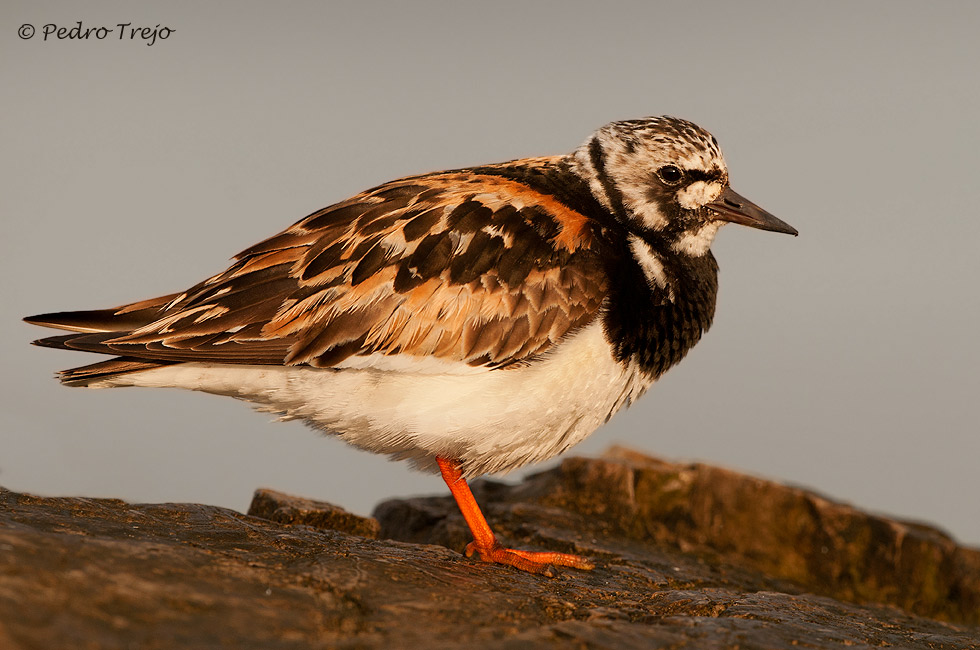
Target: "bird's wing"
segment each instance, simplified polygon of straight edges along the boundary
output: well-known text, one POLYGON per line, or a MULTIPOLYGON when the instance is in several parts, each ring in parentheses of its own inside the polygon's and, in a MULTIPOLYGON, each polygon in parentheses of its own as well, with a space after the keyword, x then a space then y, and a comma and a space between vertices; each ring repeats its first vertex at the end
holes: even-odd
POLYGON ((307 216, 283 232, 241 252, 229 269, 178 295, 102 311, 83 312, 80 325, 68 313, 34 317, 31 322, 84 332, 49 340, 58 346, 160 361, 335 366, 356 355, 407 355, 488 367, 502 367, 531 360, 595 317, 608 289, 590 220, 549 196, 506 178, 464 171, 402 179, 388 183, 307 216), (133 319, 135 314, 146 322, 121 332, 116 319, 133 319))

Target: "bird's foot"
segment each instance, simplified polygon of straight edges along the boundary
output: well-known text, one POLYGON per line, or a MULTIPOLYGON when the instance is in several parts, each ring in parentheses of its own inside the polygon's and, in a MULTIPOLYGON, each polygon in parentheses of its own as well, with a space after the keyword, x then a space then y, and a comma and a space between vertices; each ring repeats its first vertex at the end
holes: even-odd
POLYGON ((584 570, 590 570, 594 568, 594 564, 586 558, 578 555, 554 552, 534 552, 505 548, 495 540, 489 545, 482 545, 475 541, 469 543, 465 550, 467 558, 477 554, 483 562, 495 563, 507 565, 528 572, 553 577, 554 573, 553 569, 556 565, 584 570))

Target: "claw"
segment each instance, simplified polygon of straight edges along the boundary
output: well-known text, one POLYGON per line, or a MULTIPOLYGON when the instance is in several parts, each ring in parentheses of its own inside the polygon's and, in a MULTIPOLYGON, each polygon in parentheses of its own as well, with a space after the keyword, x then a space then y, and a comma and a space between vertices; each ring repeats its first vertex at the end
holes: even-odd
POLYGON ((586 558, 578 555, 554 552, 535 552, 503 547, 495 540, 490 548, 481 547, 475 540, 467 545, 465 553, 468 558, 477 555, 484 562, 503 564, 525 571, 550 577, 554 576, 554 567, 558 566, 569 567, 584 570, 590 570, 594 568, 594 564, 586 558))
POLYGON ((467 484, 463 478, 458 462, 437 456, 437 461, 445 481, 449 487, 474 537, 465 550, 465 556, 472 557, 475 553, 484 562, 503 564, 528 572, 553 577, 555 566, 569 567, 584 570, 594 569, 594 564, 586 558, 578 555, 554 552, 534 552, 507 548, 500 545, 482 514, 467 484))

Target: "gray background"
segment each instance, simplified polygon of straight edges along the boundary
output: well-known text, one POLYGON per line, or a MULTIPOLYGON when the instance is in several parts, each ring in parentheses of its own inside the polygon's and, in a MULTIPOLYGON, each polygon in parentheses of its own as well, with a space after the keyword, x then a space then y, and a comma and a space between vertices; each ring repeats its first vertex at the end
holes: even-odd
POLYGON ((310 212, 390 178, 424 171, 569 151, 606 121, 667 113, 694 120, 715 133, 725 150, 735 189, 799 228, 799 239, 729 226, 713 246, 722 268, 720 304, 714 328, 692 354, 642 400, 574 451, 594 455, 615 441, 674 459, 698 459, 817 489, 865 508, 936 523, 966 542, 980 544, 978 397, 978 149, 980 145, 979 4, 821 3, 433 3, 73 3, 6 2, 0 8, 2 87, 2 338, 0 485, 45 494, 112 496, 137 501, 196 501, 244 509, 255 486, 267 486, 332 501, 365 514, 383 497, 446 491, 439 479, 324 439, 297 423, 274 424, 234 400, 180 391, 82 391, 59 387, 50 374, 93 358, 27 346, 45 332, 17 321, 24 315, 53 310, 105 307, 179 290, 223 268, 231 255, 310 212), (167 41, 41 41, 46 22, 71 27, 77 20, 94 27, 122 22, 176 29, 167 41), (31 41, 16 35, 23 22, 39 28, 31 41))

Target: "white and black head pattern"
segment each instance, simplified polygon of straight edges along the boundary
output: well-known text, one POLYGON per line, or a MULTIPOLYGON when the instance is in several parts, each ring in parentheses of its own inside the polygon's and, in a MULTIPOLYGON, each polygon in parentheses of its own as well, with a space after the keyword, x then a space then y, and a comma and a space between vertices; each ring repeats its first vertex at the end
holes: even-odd
POLYGON ((610 123, 597 130, 574 154, 575 171, 589 182, 593 195, 632 231, 640 233, 655 233, 678 251, 696 255, 704 255, 721 223, 704 206, 718 198, 728 184, 727 168, 717 140, 707 131, 688 121, 671 117, 652 117, 610 123))

